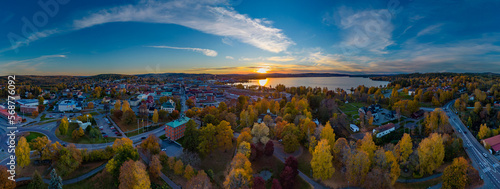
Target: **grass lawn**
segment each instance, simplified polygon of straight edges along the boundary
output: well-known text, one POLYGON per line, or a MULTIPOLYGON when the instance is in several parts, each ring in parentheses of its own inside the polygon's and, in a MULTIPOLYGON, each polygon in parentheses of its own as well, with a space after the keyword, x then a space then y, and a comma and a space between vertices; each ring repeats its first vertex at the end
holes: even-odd
POLYGON ((28 133, 30 134, 25 137, 28 143, 35 139, 36 138, 45 136, 44 134, 36 132, 30 132, 28 133))
POLYGON ((75 178, 77 177, 93 170, 107 162, 107 160, 102 160, 104 161, 90 162, 83 164, 81 164, 76 170, 69 174, 61 178, 64 180, 75 178))
POLYGON ((95 175, 91 177, 76 183, 62 186, 65 189, 75 189, 102 188, 118 188, 118 186, 115 186, 115 181, 112 176, 112 175, 108 173, 103 170, 95 175))
POLYGON ((111 118, 118 127, 120 127, 120 128, 123 132, 130 131, 136 129, 137 129, 137 122, 135 122, 129 125, 125 125, 121 123, 121 120, 117 119, 113 116, 110 116, 111 118))
POLYGON ((211 169, 212 170, 214 174, 214 178, 213 178, 217 185, 221 186, 222 188, 225 177, 224 173, 229 165, 233 157, 233 154, 235 150, 236 146, 236 142, 234 140, 233 143, 233 148, 225 152, 223 151, 216 150, 206 157, 201 159, 200 167, 196 167, 196 169, 201 170, 207 170, 211 169))
MULTIPOLYGON (((269 171, 273 174, 272 175, 270 179, 266 181, 266 187, 269 188, 272 186, 272 180, 276 178, 277 179, 279 179, 281 173, 284 168, 284 163, 280 161, 280 160, 273 156, 269 156, 269 157, 264 155, 251 162, 254 175, 260 173, 260 172, 265 170, 269 171)), ((312 187, 299 176, 298 175, 295 179, 295 181, 294 188, 299 189, 303 189, 310 188, 312 187)))
POLYGON ((310 177, 312 177, 312 170, 310 162, 311 162, 312 158, 312 154, 308 150, 304 148, 303 153, 297 158, 298 162, 298 169, 305 174, 310 177))
POLYGON ((103 138, 104 137, 94 139, 90 138, 87 134, 77 140, 73 139, 72 136, 72 132, 79 127, 77 123, 70 123, 68 129, 68 133, 67 131, 66 135, 61 135, 59 129, 56 129, 55 133, 58 138, 64 141, 71 143, 91 144, 102 143, 114 142, 117 139, 113 137, 103 138))
POLYGON ((53 119, 55 118, 46 118, 46 114, 42 114, 40 118, 40 121, 44 121, 53 119))

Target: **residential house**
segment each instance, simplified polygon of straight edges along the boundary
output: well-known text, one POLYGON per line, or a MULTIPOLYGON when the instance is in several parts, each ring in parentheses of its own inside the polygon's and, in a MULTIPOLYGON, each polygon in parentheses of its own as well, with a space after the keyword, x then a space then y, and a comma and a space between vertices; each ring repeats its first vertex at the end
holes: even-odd
POLYGON ((164 110, 170 113, 172 113, 175 109, 175 102, 170 99, 169 100, 161 105, 161 110, 164 110))
POLYGON ((492 148, 490 149, 496 153, 498 153, 500 150, 500 135, 498 135, 488 138, 484 139, 481 141, 485 147, 487 144, 492 148))
POLYGON ((395 125, 394 123, 390 123, 376 128, 372 130, 374 131, 373 132, 376 136, 378 138, 382 137, 386 135, 395 130, 395 125))

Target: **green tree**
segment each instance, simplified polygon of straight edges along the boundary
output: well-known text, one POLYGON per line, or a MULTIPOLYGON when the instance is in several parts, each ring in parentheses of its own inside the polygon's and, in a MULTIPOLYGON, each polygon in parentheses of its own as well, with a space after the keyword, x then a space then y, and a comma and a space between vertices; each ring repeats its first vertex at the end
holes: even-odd
POLYGON ((55 169, 52 169, 51 174, 50 172, 51 178, 49 188, 50 189, 63 189, 62 177, 58 176, 55 169))
POLYGON ((202 128, 200 131, 200 135, 198 148, 199 152, 203 155, 207 155, 209 154, 216 148, 217 144, 216 131, 217 133, 215 125, 209 124, 207 126, 203 127, 202 128))
POLYGON ((192 119, 190 119, 186 124, 186 128, 184 134, 183 147, 188 150, 196 153, 199 142, 199 137, 200 133, 198 129, 197 130, 197 125, 195 121, 192 119))
POLYGON ((32 180, 28 186, 29 189, 42 189, 46 188, 45 184, 41 176, 36 169, 32 177, 32 180))

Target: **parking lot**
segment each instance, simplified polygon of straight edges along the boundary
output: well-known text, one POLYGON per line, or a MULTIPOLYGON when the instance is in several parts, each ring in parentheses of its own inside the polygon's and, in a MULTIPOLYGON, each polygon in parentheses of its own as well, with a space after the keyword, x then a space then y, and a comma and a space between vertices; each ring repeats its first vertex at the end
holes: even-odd
POLYGON ((118 137, 122 135, 112 126, 112 125, 107 118, 103 117, 101 117, 96 119, 97 124, 103 135, 103 137, 118 137))
POLYGON ((182 153, 183 149, 182 146, 179 145, 174 142, 173 142, 169 140, 162 140, 161 143, 161 150, 166 152, 166 153, 170 158, 170 156, 175 157, 179 157, 182 153))

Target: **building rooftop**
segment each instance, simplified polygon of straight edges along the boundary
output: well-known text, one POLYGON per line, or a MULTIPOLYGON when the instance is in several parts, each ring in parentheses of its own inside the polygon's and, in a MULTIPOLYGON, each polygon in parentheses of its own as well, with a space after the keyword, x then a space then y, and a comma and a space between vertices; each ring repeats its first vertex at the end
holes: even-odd
POLYGON ((167 125, 165 126, 169 126, 175 128, 184 124, 188 122, 190 119, 189 117, 181 116, 180 118, 175 120, 165 124, 167 125))
POLYGON ((395 125, 394 123, 390 123, 385 125, 384 125, 374 129, 374 130, 378 132, 382 132, 390 129, 396 126, 395 125))

